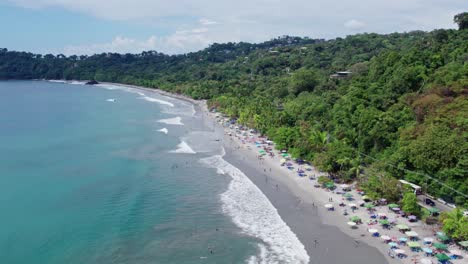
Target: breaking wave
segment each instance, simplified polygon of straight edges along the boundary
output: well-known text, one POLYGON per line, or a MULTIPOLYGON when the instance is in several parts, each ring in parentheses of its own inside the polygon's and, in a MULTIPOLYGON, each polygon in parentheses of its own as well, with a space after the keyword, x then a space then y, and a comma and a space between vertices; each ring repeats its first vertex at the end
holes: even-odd
POLYGON ((184 141, 181 142, 181 143, 177 145, 177 149, 169 152, 173 153, 179 153, 192 154, 196 154, 196 152, 184 141))
POLYGON ((217 169, 217 173, 230 175, 232 179, 226 192, 221 194, 222 208, 223 212, 232 217, 234 223, 242 229, 244 233, 257 238, 263 242, 258 245, 258 254, 248 259, 249 263, 263 263, 267 264, 276 263, 299 263, 304 264, 309 262, 309 257, 304 246, 296 236, 282 219, 275 208, 268 199, 252 181, 240 170, 223 159, 221 155, 218 155, 201 159, 200 162, 209 167, 217 169))
POLYGON ((163 128, 157 131, 160 132, 161 132, 165 134, 168 134, 168 129, 167 128, 163 128))
POLYGON ((173 117, 175 118, 163 119, 157 121, 157 122, 171 125, 184 125, 181 121, 181 117, 173 117))
MULTIPOLYGON (((171 103, 166 101, 154 98, 147 96, 146 96, 143 94, 141 98, 145 100, 150 102, 154 102, 158 103, 172 107, 174 107, 174 104, 171 103)), ((139 93, 140 95, 143 93, 139 93)))

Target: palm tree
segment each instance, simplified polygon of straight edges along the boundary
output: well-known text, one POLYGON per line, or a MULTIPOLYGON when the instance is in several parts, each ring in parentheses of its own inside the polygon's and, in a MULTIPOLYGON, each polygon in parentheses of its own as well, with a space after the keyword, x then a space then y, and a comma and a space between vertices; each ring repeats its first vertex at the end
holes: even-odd
POLYGON ((325 131, 313 130, 310 135, 309 140, 311 144, 314 148, 318 150, 323 151, 326 144, 327 145, 329 142, 329 137, 328 132, 325 131))

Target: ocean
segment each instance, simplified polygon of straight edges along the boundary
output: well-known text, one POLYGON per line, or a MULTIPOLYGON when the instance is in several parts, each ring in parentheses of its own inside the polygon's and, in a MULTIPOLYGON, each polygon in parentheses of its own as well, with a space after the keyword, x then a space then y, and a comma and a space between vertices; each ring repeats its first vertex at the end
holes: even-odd
POLYGON ((167 97, 151 92, 107 84, 88 86, 80 82, 0 81, 0 203, 1 215, 0 236, 0 262, 9 264, 36 263, 60 264, 65 263, 126 263, 305 263, 310 259, 303 246, 259 189, 239 170, 224 160, 219 131, 189 102, 167 97))

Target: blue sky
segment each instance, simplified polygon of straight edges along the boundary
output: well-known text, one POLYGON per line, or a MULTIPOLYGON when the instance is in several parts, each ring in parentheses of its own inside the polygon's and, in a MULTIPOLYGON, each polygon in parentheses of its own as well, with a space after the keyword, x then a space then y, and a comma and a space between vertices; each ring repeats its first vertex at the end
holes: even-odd
POLYGON ((453 15, 467 10, 468 4, 463 0, 354 0, 331 1, 327 0, 238 0, 234 1, 216 0, 72 0, 0 0, 0 29, 1 39, 0 46, 13 50, 22 50, 40 53, 89 54, 104 52, 140 52, 144 50, 156 50, 168 53, 182 53, 201 49, 214 42, 241 41, 258 42, 282 35, 308 36, 314 38, 331 38, 364 32, 388 33, 415 30, 431 30, 437 28, 454 28, 453 15))

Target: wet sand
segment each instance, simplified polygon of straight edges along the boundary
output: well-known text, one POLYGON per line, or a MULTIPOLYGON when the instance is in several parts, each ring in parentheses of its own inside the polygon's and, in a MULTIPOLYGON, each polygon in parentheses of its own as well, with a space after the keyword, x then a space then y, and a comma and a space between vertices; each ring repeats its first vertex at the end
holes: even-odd
POLYGON ((228 143, 225 146, 226 153, 224 159, 244 172, 251 180, 268 198, 278 211, 281 217, 298 237, 305 247, 310 257, 310 263, 315 264, 337 264, 341 263, 354 264, 381 264, 389 263, 386 259, 384 255, 375 248, 369 246, 361 240, 353 238, 347 235, 335 226, 327 225, 323 224, 322 219, 325 220, 331 216, 323 217, 324 211, 321 203, 312 201, 314 199, 305 199, 304 193, 299 192, 296 188, 292 189, 286 178, 282 180, 272 174, 267 169, 265 173, 262 167, 258 166, 256 159, 249 158, 245 150, 243 151, 228 143))

